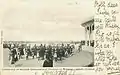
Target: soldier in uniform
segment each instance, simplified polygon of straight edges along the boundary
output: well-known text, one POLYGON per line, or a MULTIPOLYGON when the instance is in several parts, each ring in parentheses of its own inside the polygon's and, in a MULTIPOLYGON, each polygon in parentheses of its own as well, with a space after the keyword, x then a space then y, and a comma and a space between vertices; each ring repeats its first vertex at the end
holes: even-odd
POLYGON ((70 48, 70 57, 72 54, 72 46, 70 46, 69 50, 70 48))
POLYGON ((44 57, 44 49, 45 49, 43 45, 41 43, 40 50, 40 56, 42 59, 43 61, 44 57))
POLYGON ((18 60, 19 59, 21 58, 21 45, 19 45, 17 49, 18 60))
POLYGON ((57 61, 57 50, 55 50, 54 55, 54 59, 56 63, 57 61))
POLYGON ((43 64, 43 67, 53 67, 53 59, 52 59, 48 56, 47 56, 43 64))
POLYGON ((40 59, 40 46, 37 46, 37 56, 39 62, 40 59))
POLYGON ((60 61, 62 60, 62 53, 61 46, 58 46, 57 49, 57 55, 60 61))
POLYGON ((21 59, 22 57, 22 55, 24 55, 22 43, 21 45, 20 43, 17 47, 17 51, 18 59, 21 59))
POLYGON ((62 55, 62 49, 60 49, 59 54, 60 61, 62 61, 62 57, 63 53, 62 55))
MULTIPOLYGON (((48 50, 48 48, 46 48, 44 58, 47 59, 45 58, 49 57, 48 50)), ((48 46, 47 45, 47 47, 48 47, 48 46)))
POLYGON ((62 50, 62 56, 65 57, 65 48, 63 43, 61 48, 62 50))
POLYGON ((11 45, 10 52, 9 56, 10 54, 9 58, 10 56, 10 62, 11 64, 15 64, 15 63, 17 60, 17 53, 15 48, 14 45, 11 45))
POLYGON ((48 51, 48 55, 51 59, 52 57, 52 46, 50 44, 47 49, 48 51))
POLYGON ((30 56, 30 44, 28 47, 28 44, 25 50, 25 57, 27 61, 29 54, 30 56))
POLYGON ((43 49, 43 61, 45 58, 45 56, 46 44, 44 44, 43 49))
POLYGON ((70 56, 70 44, 67 44, 67 51, 70 56))
POLYGON ((65 52, 65 57, 68 57, 67 45, 66 47, 66 44, 64 48, 65 52))
POLYGON ((82 43, 80 43, 78 50, 79 52, 82 51, 82 43))
POLYGON ((36 43, 31 49, 32 56, 33 60, 36 54, 36 48, 37 50, 36 45, 36 43))

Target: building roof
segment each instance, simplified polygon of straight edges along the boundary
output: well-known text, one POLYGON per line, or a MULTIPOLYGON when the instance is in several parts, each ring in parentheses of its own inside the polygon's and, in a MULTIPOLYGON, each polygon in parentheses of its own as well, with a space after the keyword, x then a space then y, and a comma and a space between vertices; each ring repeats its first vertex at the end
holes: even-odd
POLYGON ((94 19, 90 19, 92 20, 89 20, 81 24, 83 27, 84 27, 89 24, 92 23, 94 23, 94 19))

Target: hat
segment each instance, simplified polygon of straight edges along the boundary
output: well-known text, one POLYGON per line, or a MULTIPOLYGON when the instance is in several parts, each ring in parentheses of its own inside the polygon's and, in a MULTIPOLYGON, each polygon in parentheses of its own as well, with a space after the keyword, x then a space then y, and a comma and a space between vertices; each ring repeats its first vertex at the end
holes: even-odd
POLYGON ((12 44, 11 47, 12 49, 14 46, 14 44, 12 44))

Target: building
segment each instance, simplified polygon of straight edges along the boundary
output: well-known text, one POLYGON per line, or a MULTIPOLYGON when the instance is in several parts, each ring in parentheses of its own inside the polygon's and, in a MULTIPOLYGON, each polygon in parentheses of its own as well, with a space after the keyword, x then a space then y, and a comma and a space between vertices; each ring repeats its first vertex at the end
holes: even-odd
POLYGON ((94 34, 94 19, 90 19, 92 20, 89 20, 81 24, 85 29, 85 45, 83 46, 83 50, 86 50, 91 52, 92 51, 93 53, 94 41, 94 36, 93 38, 94 34))

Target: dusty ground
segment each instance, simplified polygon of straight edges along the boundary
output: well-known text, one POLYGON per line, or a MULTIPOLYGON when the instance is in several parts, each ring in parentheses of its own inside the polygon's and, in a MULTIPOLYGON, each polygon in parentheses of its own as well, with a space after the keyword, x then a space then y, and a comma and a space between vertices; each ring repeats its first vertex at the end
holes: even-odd
MULTIPOLYGON (((88 65, 92 62, 93 62, 94 55, 92 55, 94 54, 89 52, 83 51, 79 52, 80 53, 76 52, 73 56, 71 56, 68 58, 63 58, 65 59, 61 62, 62 61, 54 62, 54 67, 80 67, 88 65)), ((4 58, 3 56, 4 60, 4 67, 9 67, 13 66, 18 67, 42 67, 42 65, 44 61, 45 60, 42 60, 38 61, 37 59, 33 59, 31 58, 28 60, 22 59, 18 61, 17 61, 15 65, 10 65, 8 59, 8 49, 4 49, 4 58)))

